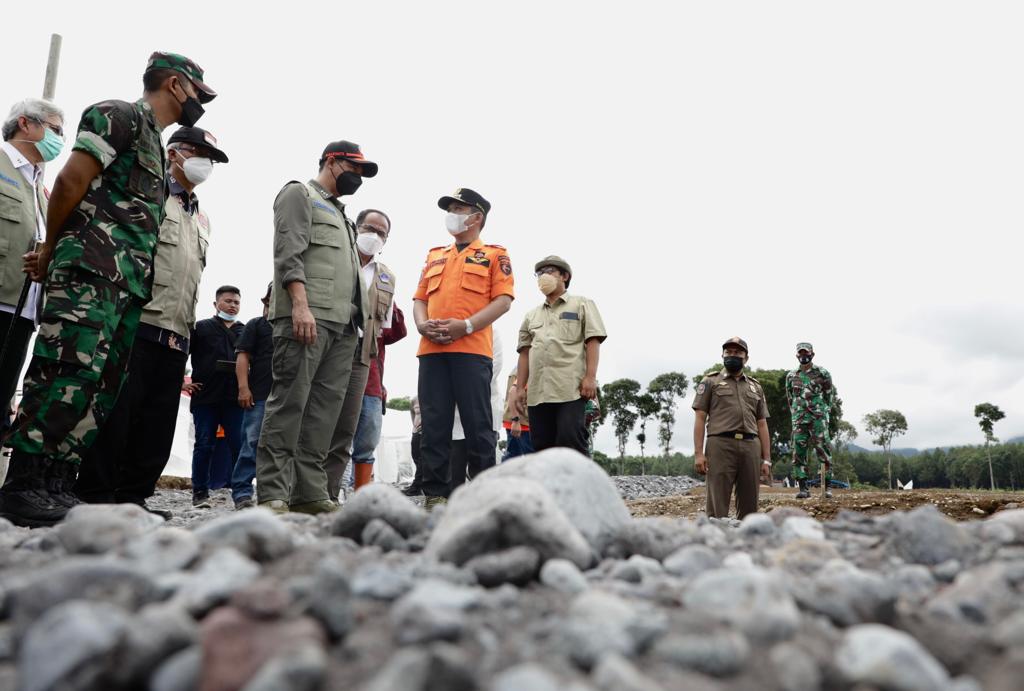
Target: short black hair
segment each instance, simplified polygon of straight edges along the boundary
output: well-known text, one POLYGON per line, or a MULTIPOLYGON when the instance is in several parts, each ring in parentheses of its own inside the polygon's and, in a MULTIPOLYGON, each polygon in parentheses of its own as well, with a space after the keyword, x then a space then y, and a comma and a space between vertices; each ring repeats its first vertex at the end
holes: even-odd
POLYGON ((230 285, 223 285, 217 289, 216 293, 216 297, 219 298, 222 294, 229 293, 233 293, 241 296, 241 291, 237 287, 230 285))
POLYGON ((380 210, 371 208, 362 210, 358 215, 356 219, 356 226, 360 225, 370 213, 375 213, 384 217, 387 222, 389 232, 391 228, 391 220, 387 214, 380 210))
POLYGON ((564 277, 565 287, 567 291, 571 282, 571 275, 564 271, 560 270, 561 275, 564 277))
POLYGON ((147 71, 143 76, 144 91, 151 93, 159 90, 166 80, 171 77, 176 76, 180 78, 186 78, 181 73, 176 70, 165 68, 157 68, 147 71))

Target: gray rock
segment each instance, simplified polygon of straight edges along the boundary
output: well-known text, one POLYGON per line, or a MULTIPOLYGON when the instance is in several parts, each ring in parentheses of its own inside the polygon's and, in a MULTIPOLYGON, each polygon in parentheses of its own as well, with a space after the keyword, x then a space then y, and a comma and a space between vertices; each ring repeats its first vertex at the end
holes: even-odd
POLYGON ((721 564, 721 560, 715 551, 704 545, 696 544, 683 547, 669 555, 664 561, 664 569, 671 574, 683 578, 689 578, 708 570, 718 568, 721 564))
POLYGON ((523 663, 507 669, 495 676, 489 687, 489 691, 562 691, 563 685, 559 678, 542 666, 535 663, 523 663))
POLYGON ((366 565, 357 569, 352 579, 352 590, 354 595, 378 600, 389 601, 395 600, 411 590, 414 584, 414 577, 408 572, 380 562, 366 565))
POLYGON ((905 633, 879 624, 865 624, 853 627, 847 630, 836 653, 835 664, 847 682, 854 684, 866 684, 894 691, 929 691, 945 688, 950 681, 946 670, 915 640, 905 633))
POLYGON ((329 557, 319 562, 314 577, 309 602, 309 613, 321 622, 330 637, 335 640, 342 639, 351 629, 354 622, 352 607, 352 595, 344 564, 336 558, 329 557))
POLYGON ((243 687, 243 691, 316 691, 321 688, 326 674, 327 658, 322 648, 312 644, 305 644, 295 649, 276 656, 263 665, 252 679, 243 687))
POLYGON ((768 555, 770 564, 780 568, 784 571, 795 574, 812 575, 817 572, 828 562, 842 557, 834 545, 829 542, 812 539, 797 539, 785 543, 778 549, 769 551, 768 555))
POLYGON ((620 655, 613 653, 601 659, 592 672, 592 678, 594 682, 601 691, 661 691, 661 686, 645 676, 628 660, 620 655))
POLYGON ((619 559, 625 559, 636 554, 652 558, 661 561, 683 546, 693 542, 697 539, 698 528, 690 521, 661 518, 639 518, 630 521, 622 526, 614 535, 604 552, 606 556, 619 559))
POLYGON ((128 617, 123 610, 111 604, 99 602, 70 601, 52 608, 27 631, 18 657, 19 687, 21 691, 49 691, 53 689, 65 689, 71 691, 103 688, 115 659, 117 649, 128 628, 128 617))
POLYGON ((930 596, 935 590, 937 586, 937 581, 927 567, 917 564, 900 566, 887 577, 888 583, 892 586, 897 597, 912 603, 920 603, 930 596))
POLYGON ((832 560, 816 575, 810 589, 794 587, 794 594, 804 608, 828 616, 837 626, 846 627, 862 623, 891 623, 894 613, 896 591, 886 579, 876 573, 865 571, 843 560, 832 560))
POLYGON ((407 543, 398 532, 382 519, 374 518, 365 525, 361 534, 361 541, 363 545, 380 547, 384 552, 395 551, 403 551, 407 549, 407 543))
POLYGON ((925 613, 952 623, 972 624, 982 626, 993 626, 1020 606, 1020 596, 1014 584, 1024 579, 1024 574, 1016 573, 1000 562, 993 562, 961 573, 951 586, 943 588, 925 604, 925 613))
POLYGON ((782 643, 773 647, 769 654, 769 658, 779 684, 781 691, 802 691, 821 688, 822 680, 822 673, 814 658, 807 651, 792 643, 782 643))
POLYGON ((200 646, 194 645, 170 657, 157 668, 152 677, 149 684, 149 691, 193 691, 199 687, 202 654, 200 646))
POLYGON ((615 485, 603 470, 590 459, 575 451, 564 448, 552 448, 535 454, 516 458, 492 468, 478 478, 482 481, 503 480, 507 478, 520 477, 535 481, 547 490, 575 528, 585 537, 595 553, 601 554, 617 532, 632 519, 615 485))
POLYGON ((787 542, 795 540, 808 540, 825 541, 825 536, 824 529, 821 523, 810 517, 794 516, 785 519, 782 524, 781 533, 781 538, 783 542, 787 542))
POLYGON ((356 539, 360 539, 367 524, 374 519, 380 519, 387 523, 403 537, 407 538, 423 529, 427 521, 427 513, 394 487, 383 483, 373 483, 363 487, 350 498, 336 515, 331 527, 332 534, 356 539))
POLYGON ((478 691, 480 686, 472 671, 469 660, 464 652, 450 645, 442 643, 435 643, 427 649, 403 649, 391 656, 381 670, 360 691, 395 691, 399 689, 411 691, 478 691))
POLYGON ((1009 528, 1013 532, 1015 541, 1020 544, 1024 544, 1024 509, 1016 509, 1012 510, 1004 510, 995 514, 984 523, 1009 528))
POLYGON ((732 631, 721 630, 709 633, 689 634, 671 634, 662 638, 655 644, 652 654, 655 658, 671 663, 682 668, 717 677, 732 676, 741 670, 750 656, 750 645, 742 634, 732 631))
POLYGON ((430 580, 420 583, 411 591, 396 602, 391 611, 391 621, 398 644, 416 644, 442 640, 455 640, 461 635, 466 623, 465 611, 480 606, 483 600, 482 589, 454 585, 441 581, 430 580))
POLYGON ((738 570, 718 569, 702 573, 691 580, 683 596, 683 602, 687 609, 705 615, 707 619, 733 625, 757 641, 764 642, 787 639, 796 631, 799 623, 799 612, 780 577, 776 573, 755 567, 750 569, 738 570))
POLYGON ((639 583, 648 578, 660 576, 665 573, 661 563, 654 559, 639 555, 633 555, 627 560, 616 563, 611 572, 612 578, 633 583, 639 583))
MULTIPOLYGON (((175 597, 194 615, 199 616, 227 600, 231 595, 247 586, 260 576, 260 566, 234 550, 225 548, 216 550, 202 561, 195 571, 184 574, 183 580, 178 583, 178 589, 175 597)), ((253 513, 254 509, 239 513, 253 513)))
POLYGON ((61 543, 69 553, 92 554, 101 554, 119 547, 130 539, 163 525, 164 519, 143 509, 135 504, 81 504, 72 508, 65 519, 55 529, 61 543))
POLYGON ((149 676, 165 659, 195 643, 198 636, 198 627, 194 619, 182 608, 168 603, 155 603, 143 607, 129 622, 111 676, 116 683, 127 687, 143 685, 149 676))
POLYGON ((69 558, 54 566, 33 574, 28 582, 13 586, 8 594, 7 603, 17 632, 22 632, 51 608, 72 599, 88 600, 95 603, 106 602, 118 606, 127 611, 133 611, 145 604, 159 599, 163 594, 154 581, 130 564, 117 560, 86 557, 69 558))
POLYGON ((465 568, 475 574, 480 585, 487 587, 495 587, 504 583, 523 585, 533 580, 537 573, 540 562, 540 555, 535 549, 525 546, 518 546, 473 558, 465 563, 465 568))
POLYGON ((561 559, 553 559, 545 562, 540 571, 540 582, 545 585, 561 593, 572 595, 582 592, 589 587, 586 579, 575 564, 567 560, 561 559))
POLYGON ((576 664, 585 669, 592 669, 606 654, 615 653, 631 657, 642 651, 668 627, 663 613, 648 610, 610 593, 598 590, 589 590, 577 596, 570 607, 569 615, 562 625, 559 644, 576 664))
POLYGON ((1024 609, 1020 609, 997 624, 992 632, 992 638, 995 643, 1000 646, 1007 649, 1016 649, 1020 650, 1024 649, 1024 609))
POLYGON ((268 509, 258 507, 249 510, 227 514, 204 524, 194 532, 202 544, 214 547, 232 547, 248 557, 259 562, 271 562, 292 552, 295 547, 292 530, 284 522, 268 509))
POLYGON ((776 531, 776 527, 774 522, 771 517, 763 513, 752 513, 744 517, 738 530, 738 534, 745 538, 764 537, 771 537, 775 535, 776 531))
POLYGON ((745 552, 734 552, 725 556, 722 561, 722 567, 729 569, 746 569, 753 568, 755 565, 751 555, 745 552))
POLYGON ((125 558, 133 561, 142 572, 154 577, 187 568, 196 561, 200 552, 200 542, 193 532, 177 527, 159 527, 132 540, 124 546, 122 553, 125 558))
POLYGON ((444 513, 429 540, 425 552, 428 556, 461 565, 478 555, 520 545, 533 547, 544 560, 559 557, 568 559, 584 569, 593 561, 590 544, 569 521, 548 492, 537 482, 519 477, 504 477, 500 480, 476 481, 461 486, 452 496, 444 513))
POLYGON ((934 505, 926 504, 904 515, 894 514, 889 517, 892 533, 891 541, 895 553, 907 562, 935 566, 949 560, 960 560, 966 556, 970 543, 970 537, 963 528, 940 513, 934 505))

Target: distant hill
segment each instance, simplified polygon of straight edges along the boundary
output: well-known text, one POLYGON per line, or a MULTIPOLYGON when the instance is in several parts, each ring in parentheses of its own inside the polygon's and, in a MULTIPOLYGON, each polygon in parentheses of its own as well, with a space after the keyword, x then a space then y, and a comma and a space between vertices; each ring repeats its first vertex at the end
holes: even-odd
MULTIPOLYGON (((890 451, 895 455, 905 457, 911 457, 920 454, 921 450, 914 448, 895 448, 890 451)), ((853 452, 878 453, 882 453, 882 449, 868 448, 862 447, 852 443, 848 445, 849 450, 853 452)))

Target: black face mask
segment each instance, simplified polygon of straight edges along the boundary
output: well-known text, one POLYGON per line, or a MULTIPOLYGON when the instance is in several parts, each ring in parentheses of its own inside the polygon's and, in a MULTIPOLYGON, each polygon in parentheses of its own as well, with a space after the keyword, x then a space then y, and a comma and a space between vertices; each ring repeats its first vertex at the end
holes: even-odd
POLYGON ((741 371, 744 365, 743 358, 739 356, 727 356, 723 358, 724 365, 727 371, 734 374, 741 371))
POLYGON ((182 107, 182 111, 177 121, 178 124, 187 127, 194 127, 195 125, 205 112, 203 105, 195 98, 186 94, 186 98, 184 102, 179 102, 182 107))
POLYGON ((809 364, 810 364, 813 358, 813 356, 807 355, 803 356, 799 356, 799 362, 804 365, 809 364))
POLYGON ((335 177, 336 188, 338 196, 350 195, 355 193, 362 184, 362 177, 354 172, 346 171, 335 177))

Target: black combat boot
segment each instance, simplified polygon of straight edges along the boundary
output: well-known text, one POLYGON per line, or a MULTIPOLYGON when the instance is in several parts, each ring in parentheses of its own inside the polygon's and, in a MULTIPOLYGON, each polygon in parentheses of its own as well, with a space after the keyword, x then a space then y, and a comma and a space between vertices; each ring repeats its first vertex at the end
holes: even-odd
POLYGON ((801 499, 805 499, 810 497, 810 493, 807 488, 807 480, 802 478, 798 480, 799 490, 797 494, 796 493, 796 498, 801 499))
POLYGON ((72 491, 76 483, 79 467, 69 462, 48 461, 46 471, 46 488, 52 503, 69 510, 82 502, 72 491))
POLYGON ((52 501, 47 491, 45 459, 15 450, 12 454, 5 483, 0 491, 0 517, 6 518, 16 525, 27 527, 39 527, 52 526, 64 518, 68 509, 52 501))

